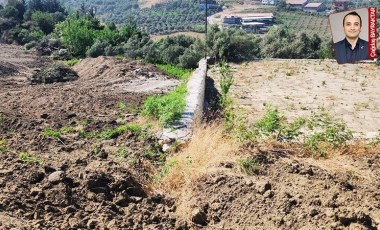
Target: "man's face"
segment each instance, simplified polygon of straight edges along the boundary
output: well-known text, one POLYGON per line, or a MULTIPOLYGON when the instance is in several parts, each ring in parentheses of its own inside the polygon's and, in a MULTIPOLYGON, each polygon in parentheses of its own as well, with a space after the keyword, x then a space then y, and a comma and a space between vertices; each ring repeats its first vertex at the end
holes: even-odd
POLYGON ((360 20, 358 16, 352 15, 347 15, 344 22, 344 31, 347 38, 354 39, 358 38, 361 31, 361 29, 360 20))

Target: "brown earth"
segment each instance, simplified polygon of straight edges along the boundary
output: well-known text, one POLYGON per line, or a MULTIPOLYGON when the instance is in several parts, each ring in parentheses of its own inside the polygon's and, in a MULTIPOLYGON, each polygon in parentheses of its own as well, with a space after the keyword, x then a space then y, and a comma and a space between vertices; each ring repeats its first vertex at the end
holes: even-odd
MULTIPOLYGON (((316 159, 300 156, 300 150, 273 145, 269 147, 252 143, 240 144, 225 137, 218 127, 210 127, 206 124, 198 129, 189 143, 177 154, 169 157, 166 173, 157 174, 165 156, 158 145, 155 135, 136 114, 147 96, 169 90, 176 82, 164 75, 153 66, 136 61, 106 57, 83 60, 72 68, 79 74, 78 80, 61 83, 29 85, 29 80, 34 71, 51 64, 49 59, 37 57, 32 51, 26 52, 15 46, 0 45, 0 229, 330 229, 380 229, 380 153, 362 155, 358 154, 336 154, 327 159, 316 159), (256 174, 252 176, 244 174, 237 163, 240 158, 256 157, 256 174), (143 128, 139 131, 130 130, 108 138, 103 138, 107 130, 119 127, 125 122, 130 125, 136 124, 143 128), (45 134, 47 130, 60 130, 61 135, 57 137, 45 134)), ((218 85, 218 77, 207 78, 208 104, 215 105, 215 89, 212 84, 218 85)), ((244 92, 248 88, 241 89, 242 83, 234 85, 233 92, 244 92)), ((241 97, 237 94, 236 100, 246 104, 246 97, 241 97)), ((218 114, 215 107, 209 113, 218 114)), ((366 91, 372 92, 366 83, 366 91)), ((326 81, 328 87, 333 82, 326 81)))
POLYGON ((141 106, 145 98, 154 93, 167 91, 179 83, 172 79, 153 66, 137 61, 104 57, 93 59, 84 59, 73 68, 79 75, 79 80, 62 83, 30 85, 28 80, 38 69, 49 66, 52 61, 47 58, 41 58, 31 51, 22 51, 20 47, 1 44, 0 79, 0 156, 0 229, 51 229, 106 228, 111 229, 172 228, 175 224, 173 201, 151 191, 145 186, 149 178, 148 171, 162 154, 156 144, 157 140, 144 125, 140 124, 135 113, 141 106), (129 131, 109 140, 92 137, 91 132, 119 127, 121 121, 140 125, 144 128, 139 134, 129 131), (58 138, 43 134, 48 130, 65 130, 58 138), (149 90, 139 89, 139 85, 150 80, 159 87, 149 87, 149 90), (126 156, 120 157, 116 156, 117 151, 124 152, 126 156))

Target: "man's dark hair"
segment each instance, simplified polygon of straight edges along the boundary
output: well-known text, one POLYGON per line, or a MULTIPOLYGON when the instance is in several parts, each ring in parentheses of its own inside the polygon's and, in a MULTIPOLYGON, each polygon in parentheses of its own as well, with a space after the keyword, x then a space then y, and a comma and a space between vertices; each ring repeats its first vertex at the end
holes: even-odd
POLYGON ((345 19, 348 15, 351 15, 358 16, 360 21, 360 27, 362 27, 362 21, 361 16, 355 11, 351 11, 353 12, 350 12, 344 16, 343 21, 343 25, 344 27, 345 19))

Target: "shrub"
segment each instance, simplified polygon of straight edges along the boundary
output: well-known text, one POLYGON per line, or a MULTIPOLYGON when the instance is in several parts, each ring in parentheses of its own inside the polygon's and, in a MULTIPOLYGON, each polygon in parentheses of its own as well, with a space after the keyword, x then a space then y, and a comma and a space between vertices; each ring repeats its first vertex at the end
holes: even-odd
POLYGON ((41 30, 46 34, 47 34, 51 33, 54 29, 54 25, 55 23, 51 14, 46 12, 36 11, 37 12, 33 12, 31 16, 32 21, 35 21, 38 25, 41 30))
POLYGON ((105 41, 101 41, 97 40, 86 52, 86 56, 95 58, 96 57, 100 56, 105 55, 105 49, 110 46, 109 42, 105 41))

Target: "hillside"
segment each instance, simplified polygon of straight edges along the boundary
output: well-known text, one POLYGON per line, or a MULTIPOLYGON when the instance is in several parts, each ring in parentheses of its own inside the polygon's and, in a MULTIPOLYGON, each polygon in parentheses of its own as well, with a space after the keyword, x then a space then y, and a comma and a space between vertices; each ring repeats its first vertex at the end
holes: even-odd
MULTIPOLYGON (((145 8, 146 4, 152 4, 152 2, 144 2, 144 8, 137 0, 121 1, 123 0, 111 1, 104 0, 106 1, 85 1, 84 6, 86 10, 95 9, 95 14, 105 22, 108 23, 113 22, 117 24, 125 23, 131 20, 135 21, 137 23, 138 27, 150 34, 165 34, 180 31, 193 31, 195 26, 204 25, 204 12, 200 11, 197 1, 191 0, 181 0, 161 2, 160 4, 155 4, 145 8)), ((62 5, 63 5, 73 12, 76 10, 81 9, 81 2, 71 0, 67 1, 62 1, 62 5)))

